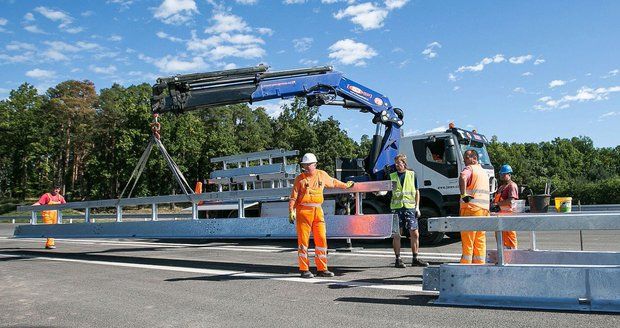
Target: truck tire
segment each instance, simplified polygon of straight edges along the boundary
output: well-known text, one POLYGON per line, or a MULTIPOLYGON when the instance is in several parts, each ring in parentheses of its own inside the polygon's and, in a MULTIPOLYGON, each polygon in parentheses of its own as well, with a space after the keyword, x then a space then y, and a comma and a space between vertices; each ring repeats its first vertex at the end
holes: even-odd
POLYGON ((427 226, 427 219, 430 217, 436 217, 440 216, 438 211, 431 207, 421 207, 420 210, 421 214, 418 219, 420 238, 420 245, 435 245, 442 241, 444 237, 444 232, 429 232, 427 226))

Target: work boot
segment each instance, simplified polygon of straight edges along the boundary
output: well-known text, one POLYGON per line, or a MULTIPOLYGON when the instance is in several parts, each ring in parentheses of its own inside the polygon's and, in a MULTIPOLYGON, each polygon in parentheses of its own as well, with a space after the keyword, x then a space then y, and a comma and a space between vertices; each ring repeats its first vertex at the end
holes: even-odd
POLYGON ((314 275, 309 271, 302 271, 301 274, 301 278, 307 278, 305 279, 314 278, 314 275))
POLYGON ((398 268, 405 268, 406 266, 402 260, 401 258, 396 258, 395 261, 395 267, 398 268))
POLYGON ((317 276, 322 277, 334 277, 334 273, 327 270, 323 270, 325 271, 319 271, 317 272, 317 276))
POLYGON ((422 260, 417 258, 418 257, 413 257, 412 264, 413 267, 428 267, 429 265, 428 263, 422 260))
POLYGON ((54 249, 57 248, 53 245, 49 246, 47 245, 46 244, 45 249, 54 249))

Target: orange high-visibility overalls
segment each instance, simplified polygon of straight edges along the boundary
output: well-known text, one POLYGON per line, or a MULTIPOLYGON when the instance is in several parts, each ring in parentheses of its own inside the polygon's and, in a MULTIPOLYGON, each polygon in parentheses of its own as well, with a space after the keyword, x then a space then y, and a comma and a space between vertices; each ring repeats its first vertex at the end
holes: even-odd
POLYGON ((296 228, 298 239, 298 262, 300 271, 309 271, 309 266, 308 251, 310 235, 311 231, 314 238, 315 250, 315 261, 318 271, 323 271, 327 270, 327 248, 326 231, 323 211, 321 206, 323 202, 323 188, 346 188, 346 184, 338 180, 331 177, 325 172, 317 169, 313 175, 303 173, 296 177, 289 201, 289 211, 296 210, 296 228))
MULTIPOLYGON (((466 187, 466 193, 474 198, 467 203, 460 201, 460 216, 489 216, 490 202, 490 197, 489 180, 486 173, 482 168, 480 164, 470 166, 472 170, 471 178, 466 187)), ((484 264, 486 259, 486 242, 485 231, 461 231, 462 245, 462 255, 460 263, 467 264, 484 264)))
MULTIPOLYGON (((504 247, 508 249, 517 249, 518 244, 516 231, 502 231, 502 235, 503 243, 504 247)), ((503 189, 506 187, 504 186, 500 186, 496 193, 494 198, 494 202, 497 203, 506 200, 501 197, 503 189)), ((501 208, 499 213, 512 213, 512 208, 510 209, 501 208)), ((510 182, 513 183, 515 182, 510 182)))

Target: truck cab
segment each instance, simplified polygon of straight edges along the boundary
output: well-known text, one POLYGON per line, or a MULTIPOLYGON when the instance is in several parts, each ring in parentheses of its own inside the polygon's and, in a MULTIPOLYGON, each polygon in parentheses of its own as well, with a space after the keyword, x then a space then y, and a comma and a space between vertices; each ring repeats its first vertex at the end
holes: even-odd
MULTIPOLYGON (((458 216, 460 195, 458 177, 465 166, 463 158, 463 154, 466 150, 473 149, 479 153, 479 162, 488 174, 490 186, 492 194, 497 188, 497 182, 494 176, 494 168, 490 160, 487 150, 488 141, 486 137, 474 131, 469 131, 454 127, 450 127, 446 132, 429 133, 413 136, 401 137, 399 151, 407 156, 408 167, 416 172, 420 197, 420 231, 422 242, 429 244, 437 243, 445 236, 439 232, 428 233, 426 219, 430 217, 447 216, 458 216)), ((451 237, 458 237, 458 235, 451 235, 451 237)))

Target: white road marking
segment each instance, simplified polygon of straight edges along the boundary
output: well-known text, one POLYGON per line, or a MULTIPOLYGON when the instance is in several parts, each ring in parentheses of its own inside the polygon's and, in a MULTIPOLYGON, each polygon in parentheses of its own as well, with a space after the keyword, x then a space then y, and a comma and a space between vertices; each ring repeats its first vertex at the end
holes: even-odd
MULTIPOLYGON (((293 253, 298 252, 296 248, 272 246, 252 245, 241 245, 220 243, 215 245, 206 245, 183 243, 160 243, 141 241, 132 241, 95 239, 60 239, 56 238, 56 242, 83 245, 131 246, 136 247, 169 248, 180 248, 191 247, 195 249, 220 250, 239 252, 280 253, 293 253)), ((359 257, 394 258, 393 251, 389 250, 366 250, 362 249, 354 252, 344 252, 330 251, 330 256, 359 257)), ((460 261, 460 254, 452 253, 430 253, 420 252, 419 257, 425 260, 450 261, 460 261)), ((0 237, 0 240, 6 240, 32 242, 41 243, 42 239, 36 238, 18 238, 0 237)), ((411 258, 410 254, 404 251, 401 256, 403 258, 411 258)))
POLYGON ((356 287, 414 292, 419 294, 432 295, 438 295, 438 292, 432 291, 424 291, 420 285, 399 285, 389 284, 371 283, 352 281, 345 281, 333 279, 325 279, 321 278, 307 279, 277 274, 261 273, 253 273, 237 271, 180 267, 178 266, 169 266, 146 264, 142 264, 118 262, 57 258, 36 256, 32 256, 5 254, 0 253, 0 257, 5 257, 26 258, 36 260, 41 260, 63 262, 91 264, 98 265, 156 270, 191 273, 210 275, 224 275, 236 277, 247 277, 261 279, 292 282, 339 286, 348 287, 356 287))

